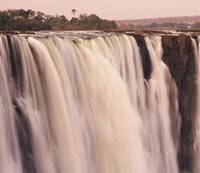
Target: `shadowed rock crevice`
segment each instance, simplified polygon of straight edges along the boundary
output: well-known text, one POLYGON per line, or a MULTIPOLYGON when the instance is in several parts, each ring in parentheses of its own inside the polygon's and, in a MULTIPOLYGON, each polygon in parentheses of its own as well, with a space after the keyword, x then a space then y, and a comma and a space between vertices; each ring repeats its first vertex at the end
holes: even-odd
POLYGON ((14 100, 13 103, 14 107, 15 105, 16 117, 16 124, 18 135, 18 140, 21 154, 23 169, 23 173, 35 173, 36 171, 34 163, 33 152, 32 146, 32 142, 31 138, 32 138, 30 125, 26 117, 18 104, 16 100, 14 100))
POLYGON ((144 38, 144 36, 140 34, 129 34, 135 38, 137 43, 140 50, 140 53, 142 61, 143 71, 144 77, 147 81, 150 77, 150 75, 152 70, 150 58, 149 56, 150 56, 147 48, 146 45, 144 38))

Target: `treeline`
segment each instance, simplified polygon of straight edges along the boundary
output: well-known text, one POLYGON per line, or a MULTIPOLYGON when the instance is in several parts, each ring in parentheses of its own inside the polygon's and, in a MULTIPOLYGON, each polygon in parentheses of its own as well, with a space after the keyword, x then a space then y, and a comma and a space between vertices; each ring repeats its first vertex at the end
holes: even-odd
POLYGON ((32 10, 28 9, 30 10, 18 9, 20 10, 8 10, 0 11, 0 30, 3 31, 31 31, 52 30, 99 30, 112 29, 116 29, 117 27, 116 23, 114 21, 104 20, 93 14, 91 15, 82 14, 77 18, 73 17, 70 21, 63 15, 58 15, 54 16, 50 15, 47 15, 41 12, 36 12, 32 10))
POLYGON ((99 18, 98 16, 94 14, 90 15, 89 16, 85 14, 82 14, 78 17, 80 18, 73 18, 70 20, 68 26, 67 24, 67 29, 70 30, 98 30, 113 29, 117 29, 117 26, 115 22, 114 21, 110 21, 103 19, 99 18))
POLYGON ((200 29, 200 22, 192 23, 194 24, 180 23, 176 23, 170 22, 168 23, 154 23, 147 25, 142 25, 126 24, 121 24, 119 27, 119 29, 132 30, 144 30, 148 29, 152 30, 157 29, 200 29))

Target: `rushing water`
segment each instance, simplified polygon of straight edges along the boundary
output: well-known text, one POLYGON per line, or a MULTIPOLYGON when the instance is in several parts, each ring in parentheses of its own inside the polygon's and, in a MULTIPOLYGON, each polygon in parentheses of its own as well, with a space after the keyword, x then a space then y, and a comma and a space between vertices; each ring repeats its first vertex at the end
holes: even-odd
POLYGON ((194 51, 195 58, 196 72, 197 75, 196 80, 196 87, 197 85, 196 93, 197 97, 196 98, 196 107, 195 114, 196 112, 195 119, 195 123, 194 132, 195 130, 194 139, 195 137, 194 146, 194 165, 194 173, 198 173, 200 170, 200 131, 200 105, 199 107, 200 99, 200 37, 197 37, 197 41, 193 38, 191 38, 194 51))
POLYGON ((13 36, 0 36, 0 166, 0 173, 100 173, 178 173, 177 153, 180 123, 177 100, 177 91, 175 83, 171 76, 167 67, 162 60, 161 36, 146 37, 145 42, 149 52, 152 69, 149 81, 144 79, 140 52, 134 37, 123 35, 96 36, 91 39, 82 39, 75 36, 71 37, 61 36, 13 36))

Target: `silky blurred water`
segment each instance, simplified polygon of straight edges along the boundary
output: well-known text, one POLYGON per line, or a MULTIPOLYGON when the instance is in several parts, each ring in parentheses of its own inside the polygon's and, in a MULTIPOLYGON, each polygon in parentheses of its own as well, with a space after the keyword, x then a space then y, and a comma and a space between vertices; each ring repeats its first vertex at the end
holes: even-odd
POLYGON ((0 146, 0 172, 7 173, 35 172, 40 173, 133 173, 178 173, 177 155, 180 124, 177 97, 177 89, 168 69, 162 60, 161 36, 145 37, 145 42, 149 52, 152 69, 149 81, 144 79, 140 51, 134 37, 121 34, 86 33, 72 33, 61 33, 57 34, 51 33, 32 35, 20 35, 0 36, 0 146))

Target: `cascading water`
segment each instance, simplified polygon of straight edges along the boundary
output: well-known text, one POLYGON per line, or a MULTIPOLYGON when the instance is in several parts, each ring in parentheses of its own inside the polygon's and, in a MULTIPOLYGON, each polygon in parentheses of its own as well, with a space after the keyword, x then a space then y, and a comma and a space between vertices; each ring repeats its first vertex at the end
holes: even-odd
POLYGON ((154 37, 151 39, 148 37, 145 38, 146 44, 150 54, 152 69, 151 77, 149 81, 144 81, 142 66, 140 59, 139 50, 135 41, 132 37, 122 36, 115 36, 104 38, 99 38, 91 40, 86 43, 94 52, 97 52, 104 57, 108 58, 126 84, 134 109, 138 112, 143 122, 143 138, 144 142, 145 158, 147 161, 148 172, 160 173, 161 172, 172 173, 178 172, 177 159, 178 141, 180 124, 180 120, 178 110, 177 91, 175 83, 171 76, 167 67, 162 60, 162 54, 161 37, 154 37))
POLYGON ((147 47, 149 51, 152 66, 152 70, 151 77, 148 83, 147 91, 148 95, 148 110, 150 118, 147 118, 149 125, 148 135, 150 136, 149 143, 149 150, 151 155, 152 155, 151 159, 154 158, 151 165, 155 165, 154 162, 158 163, 155 168, 155 172, 161 172, 172 173, 178 172, 177 159, 177 143, 179 132, 178 134, 180 123, 178 109, 177 92, 176 88, 175 83, 172 79, 169 71, 167 67, 162 60, 162 52, 161 37, 157 36, 150 40, 147 36, 145 39, 147 47), (176 124, 173 127, 173 122, 176 124), (173 139, 173 133, 175 137, 173 139), (172 100, 174 101, 172 104, 172 100))
POLYGON ((7 41, 5 37, 3 35, 0 39, 0 92, 0 164, 1 164, 0 168, 0 172, 15 173, 20 173, 22 172, 21 159, 20 160, 19 146, 17 140, 17 136, 15 122, 15 113, 13 109, 11 94, 9 90, 9 81, 8 81, 10 77, 9 72, 9 53, 7 45, 7 41))
POLYGON ((197 95, 196 99, 195 122, 194 133, 195 131, 194 138, 195 138, 194 145, 194 173, 198 173, 200 170, 200 132, 199 134, 200 126, 200 109, 199 105, 200 101, 200 37, 197 37, 197 41, 193 38, 191 38, 192 42, 192 44, 194 51, 195 62, 196 76, 196 95, 197 95))
POLYGON ((26 36, 16 36, 0 36, 0 140, 0 166, 0 172, 17 173, 33 172, 40 173, 154 173, 178 173, 177 154, 179 127, 180 123, 177 102, 177 93, 175 84, 166 66, 162 61, 162 54, 161 37, 145 38, 146 45, 149 52, 152 68, 151 77, 147 82, 144 78, 141 59, 138 46, 134 38, 126 35, 113 35, 85 40, 80 38, 52 36, 48 37, 26 36))

